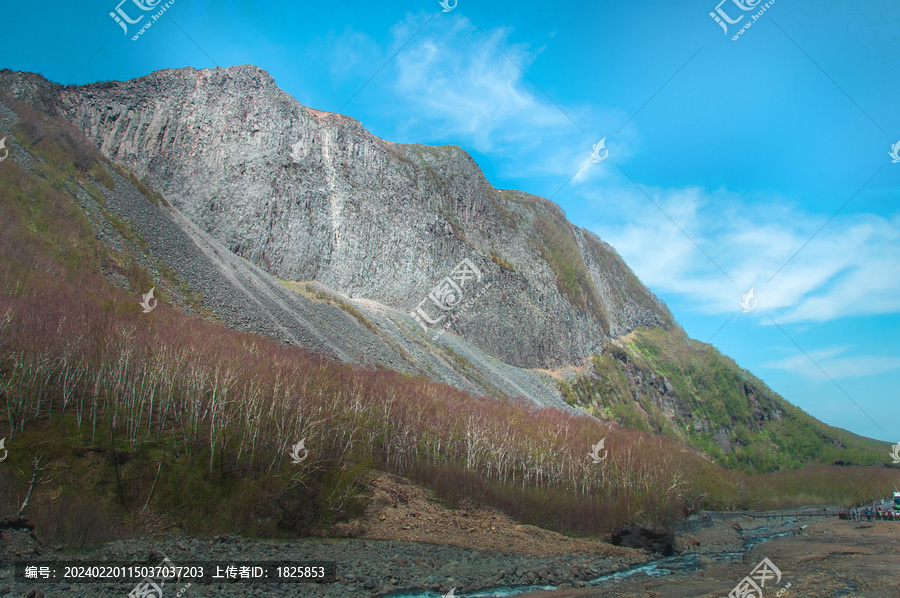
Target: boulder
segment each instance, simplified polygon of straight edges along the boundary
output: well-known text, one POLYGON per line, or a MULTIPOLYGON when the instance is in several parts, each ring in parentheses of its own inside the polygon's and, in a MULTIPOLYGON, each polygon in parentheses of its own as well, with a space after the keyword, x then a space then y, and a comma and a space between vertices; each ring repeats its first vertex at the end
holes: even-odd
POLYGON ((642 549, 663 556, 670 556, 674 554, 673 542, 675 538, 675 534, 669 531, 652 529, 633 523, 628 523, 615 530, 612 535, 612 544, 624 547, 642 549))

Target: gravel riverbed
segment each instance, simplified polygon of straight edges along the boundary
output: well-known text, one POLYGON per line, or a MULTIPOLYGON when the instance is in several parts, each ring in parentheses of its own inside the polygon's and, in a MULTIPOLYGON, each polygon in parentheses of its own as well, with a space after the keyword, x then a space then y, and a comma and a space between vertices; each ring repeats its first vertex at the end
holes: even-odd
MULTIPOLYGON (((87 561, 120 562, 159 562, 164 554, 174 563, 193 561, 230 561, 237 565, 248 561, 317 560, 336 561, 337 581, 329 584, 252 584, 242 583, 194 584, 183 592, 183 596, 304 596, 329 598, 382 595, 401 590, 433 591, 437 596, 455 588, 458 594, 500 585, 519 586, 531 585, 557 588, 582 587, 584 581, 649 560, 648 556, 611 557, 588 553, 569 553, 543 557, 496 553, 450 546, 401 541, 344 539, 336 540, 271 541, 247 539, 236 536, 221 536, 206 540, 171 535, 155 538, 137 538, 111 543, 98 550, 78 553, 77 558, 87 561)), ((44 584, 15 583, 10 565, 17 560, 74 560, 76 555, 45 550, 35 544, 27 531, 4 531, 3 538, 5 564, 0 574, 0 597, 39 596, 76 598, 125 597, 135 584, 118 583, 44 584)), ((186 585, 169 583, 173 596, 186 585)))

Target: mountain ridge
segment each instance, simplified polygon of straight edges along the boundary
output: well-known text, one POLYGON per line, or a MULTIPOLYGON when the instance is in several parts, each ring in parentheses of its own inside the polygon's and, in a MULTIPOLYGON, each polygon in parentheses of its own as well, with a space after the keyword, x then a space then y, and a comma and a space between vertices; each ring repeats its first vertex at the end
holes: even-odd
POLYGON ((479 300, 479 318, 454 322, 454 332, 493 356, 518 367, 542 367, 563 363, 579 363, 598 350, 603 342, 642 326, 672 325, 671 313, 639 281, 610 246, 568 222, 556 204, 521 191, 500 191, 491 186, 471 156, 457 146, 436 147, 389 142, 371 135, 356 119, 303 107, 278 87, 270 75, 255 66, 222 69, 169 69, 127 82, 111 82, 59 88, 4 71, 0 77, 15 96, 43 98, 48 110, 77 125, 105 153, 169 199, 184 215, 237 254, 284 280, 315 280, 352 298, 365 297, 408 313, 428 294, 430 288, 464 258, 471 260, 494 289, 479 300), (609 279, 611 273, 628 284, 609 279))

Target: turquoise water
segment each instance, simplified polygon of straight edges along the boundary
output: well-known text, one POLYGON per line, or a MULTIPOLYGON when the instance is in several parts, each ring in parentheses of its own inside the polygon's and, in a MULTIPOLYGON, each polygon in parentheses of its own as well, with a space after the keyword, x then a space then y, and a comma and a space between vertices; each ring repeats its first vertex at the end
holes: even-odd
MULTIPOLYGON (((696 572, 702 568, 700 554, 689 554, 666 557, 617 572, 606 574, 586 582, 586 587, 597 586, 610 582, 621 580, 634 575, 643 573, 651 577, 662 577, 673 574, 696 572)), ((791 535, 794 530, 773 531, 773 526, 764 526, 757 529, 743 532, 744 543, 742 552, 728 552, 704 555, 707 559, 720 560, 730 560, 738 558, 755 546, 772 539, 791 535)), ((503 598, 541 590, 555 590, 557 586, 532 585, 530 586, 500 586, 463 594, 456 593, 456 598, 503 598)), ((414 593, 403 593, 391 594, 391 598, 442 598, 443 594, 430 591, 419 591, 414 593)), ((776 529, 798 523, 795 521, 787 521, 778 525, 776 529)))

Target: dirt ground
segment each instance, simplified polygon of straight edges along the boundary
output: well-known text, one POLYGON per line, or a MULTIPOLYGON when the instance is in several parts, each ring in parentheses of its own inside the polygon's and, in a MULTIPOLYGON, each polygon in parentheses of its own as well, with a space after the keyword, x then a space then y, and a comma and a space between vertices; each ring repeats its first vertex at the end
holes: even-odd
MULTIPOLYGON (((725 596, 766 557, 782 571, 781 583, 763 592, 765 597, 799 598, 900 598, 900 522, 857 523, 830 518, 825 520, 807 519, 796 525, 798 534, 769 541, 757 546, 741 560, 721 562, 701 556, 703 567, 697 572, 654 578, 642 574, 598 587, 527 594, 528 598, 581 598, 596 597, 663 598, 717 598, 725 596)), ((649 560, 644 552, 612 546, 601 540, 574 539, 531 526, 520 525, 503 514, 490 508, 467 506, 452 511, 430 497, 426 491, 397 476, 383 474, 369 481, 373 499, 364 518, 352 524, 360 538, 407 540, 514 554, 537 556, 587 552, 621 559, 622 564, 637 564, 649 560)), ((714 527, 678 536, 676 546, 681 553, 697 553, 701 555, 740 550, 742 542, 738 530, 767 525, 766 520, 738 519, 717 522, 714 527)))
POLYGON ((451 510, 441 503, 429 497, 428 491, 410 483, 403 478, 389 474, 381 474, 369 480, 368 489, 372 494, 372 499, 364 517, 344 527, 341 531, 359 538, 377 540, 404 540, 448 545, 479 550, 536 556, 544 556, 571 553, 591 553, 639 563, 647 560, 645 553, 637 550, 617 547, 601 540, 576 539, 529 525, 520 525, 501 512, 490 508, 463 504, 460 508, 451 510))
MULTIPOLYGON (((681 554, 694 553, 701 555, 702 568, 696 572, 653 578, 643 573, 598 587, 526 594, 527 598, 591 598, 595 597, 664 598, 720 598, 726 595, 766 557, 782 571, 781 583, 763 592, 765 597, 799 598, 900 598, 900 522, 857 523, 835 519, 805 519, 796 525, 796 535, 772 540, 757 546, 740 561, 716 561, 703 555, 741 550, 742 540, 738 530, 768 525, 764 519, 737 518, 718 522, 711 528, 677 536, 676 546, 681 554)), ((575 553, 593 553, 616 558, 622 566, 650 561, 645 552, 616 547, 602 540, 575 539, 531 526, 521 525, 494 509, 469 505, 453 510, 430 498, 428 492, 397 476, 382 474, 370 480, 369 489, 373 497, 365 516, 349 525, 345 532, 364 539, 406 540, 513 554, 541 556, 575 553)))
MULTIPOLYGON (((805 526, 798 535, 771 540, 758 546, 742 560, 725 563, 712 562, 696 573, 652 579, 642 573, 622 582, 588 589, 530 593, 522 598, 614 598, 618 597, 641 598, 720 598, 726 595, 766 557, 782 571, 781 583, 764 589, 764 597, 779 596, 786 598, 900 598, 900 522, 883 522, 859 523, 828 518, 824 521, 800 523, 805 526)), ((705 530, 692 535, 701 538, 706 531, 710 537, 718 536, 726 547, 728 543, 727 521, 712 530, 705 530)))

